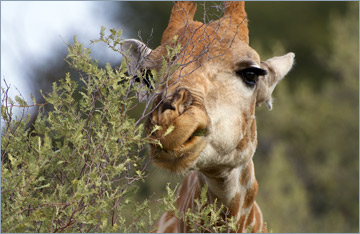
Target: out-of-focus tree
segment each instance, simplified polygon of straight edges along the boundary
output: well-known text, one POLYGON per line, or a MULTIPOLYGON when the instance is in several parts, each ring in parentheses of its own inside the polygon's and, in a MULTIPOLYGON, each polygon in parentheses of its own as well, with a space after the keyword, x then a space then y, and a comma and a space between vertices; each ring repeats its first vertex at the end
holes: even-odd
POLYGON ((358 232, 358 195, 359 188, 358 151, 358 85, 359 41, 358 3, 347 3, 348 9, 345 18, 334 14, 328 24, 331 31, 329 44, 331 48, 327 54, 319 48, 314 52, 323 59, 324 69, 328 69, 329 76, 322 78, 321 88, 315 90, 307 79, 297 82, 295 89, 291 89, 284 84, 278 89, 276 95, 275 110, 269 113, 262 109, 258 112, 259 134, 259 147, 255 159, 256 170, 260 185, 259 200, 264 210, 265 219, 274 226, 274 231, 284 232, 358 232), (286 211, 292 220, 283 215, 274 215, 286 211), (292 193, 281 186, 290 186, 292 193), (282 152, 278 152, 278 145, 282 146, 282 152), (304 199, 298 199, 301 193, 304 199))
POLYGON ((345 15, 347 2, 307 2, 289 1, 287 2, 247 2, 246 7, 249 19, 250 45, 258 51, 262 51, 261 58, 266 59, 263 55, 266 54, 273 57, 274 48, 280 45, 288 51, 292 51, 296 53, 296 61, 302 61, 296 64, 296 71, 292 73, 291 77, 288 81, 293 89, 299 83, 303 83, 305 79, 310 81, 309 85, 315 88, 321 88, 323 82, 327 82, 331 73, 324 65, 323 59, 318 56, 319 51, 325 52, 331 50, 331 29, 329 25, 329 21, 333 13, 345 15))
POLYGON ((307 191, 301 180, 294 169, 285 152, 286 146, 281 144, 277 144, 269 155, 270 159, 269 161, 256 166, 256 173, 260 175, 260 188, 260 194, 257 200, 263 212, 265 220, 270 231, 275 232, 289 233, 292 232, 314 232, 310 225, 304 225, 311 223, 310 214, 310 210, 308 207, 307 191), (262 173, 258 173, 260 169, 262 173))
POLYGON ((110 14, 109 16, 111 20, 117 22, 121 23, 126 26, 129 31, 125 33, 131 37, 134 38, 141 39, 151 47, 153 48, 159 45, 161 40, 162 34, 166 27, 167 26, 173 2, 168 1, 166 2, 149 2, 139 1, 137 2, 119 2, 116 4, 112 4, 108 9, 110 14))

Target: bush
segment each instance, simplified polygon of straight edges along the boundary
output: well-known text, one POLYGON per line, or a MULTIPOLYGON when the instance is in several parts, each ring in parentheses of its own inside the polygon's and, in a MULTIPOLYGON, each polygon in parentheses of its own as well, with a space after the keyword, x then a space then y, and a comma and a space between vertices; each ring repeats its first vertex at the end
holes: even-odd
MULTIPOLYGON (((46 104, 37 104, 35 100, 33 105, 29 105, 18 95, 13 102, 7 95, 9 86, 3 88, 2 104, 1 111, 3 122, 1 149, 2 171, 1 229, 6 232, 148 232, 157 215, 151 215, 148 199, 138 204, 132 198, 138 187, 138 181, 143 181, 146 175, 145 171, 151 159, 140 156, 147 143, 154 142, 144 135, 144 127, 141 121, 130 117, 129 113, 138 103, 136 99, 136 91, 140 86, 125 74, 126 68, 124 62, 118 69, 112 69, 108 63, 105 68, 99 68, 97 61, 90 58, 90 50, 83 47, 74 37, 74 45, 68 45, 68 52, 67 60, 71 67, 79 71, 80 85, 71 79, 69 74, 58 83, 54 83, 52 92, 44 97, 46 104), (30 129, 25 127, 31 117, 13 117, 13 108, 20 108, 23 112, 32 107, 38 107, 38 116, 30 129), (52 110, 45 113, 45 107, 51 106, 52 110), (127 215, 128 209, 132 211, 131 216, 127 215)), ((121 31, 111 30, 112 43, 120 42, 121 31)), ((102 35, 102 42, 106 38, 102 35)))

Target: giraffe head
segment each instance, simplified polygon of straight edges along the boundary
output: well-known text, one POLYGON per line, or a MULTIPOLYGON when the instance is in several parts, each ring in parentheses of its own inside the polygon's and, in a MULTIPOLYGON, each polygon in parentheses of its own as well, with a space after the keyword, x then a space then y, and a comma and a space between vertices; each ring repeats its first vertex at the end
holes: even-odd
POLYGON ((247 17, 244 7, 245 2, 224 2, 225 10, 224 16, 217 20, 206 24, 194 21, 193 17, 196 10, 196 2, 176 2, 172 10, 168 26, 164 32, 160 46, 152 50, 138 40, 125 40, 122 45, 122 50, 129 52, 129 72, 136 74, 136 70, 151 69, 160 70, 163 58, 167 54, 168 48, 180 43, 181 51, 167 61, 176 65, 176 71, 168 72, 163 78, 163 83, 157 88, 163 92, 154 101, 155 110, 149 117, 147 123, 147 133, 152 132, 157 125, 157 131, 152 133, 152 137, 160 140, 162 147, 155 145, 150 145, 150 153, 155 163, 174 172, 182 172, 188 169, 208 170, 212 168, 225 167, 232 168, 237 167, 246 162, 253 156, 257 143, 255 113, 255 107, 264 103, 271 109, 272 105, 271 95, 278 82, 290 71, 294 61, 294 54, 292 53, 262 61, 256 51, 249 46, 249 40, 247 22, 247 17))

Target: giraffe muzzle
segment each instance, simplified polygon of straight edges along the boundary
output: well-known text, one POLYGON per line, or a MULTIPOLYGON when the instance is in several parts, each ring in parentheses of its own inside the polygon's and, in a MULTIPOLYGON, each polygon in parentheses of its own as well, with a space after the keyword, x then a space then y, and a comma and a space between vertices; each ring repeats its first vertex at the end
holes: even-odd
POLYGON ((205 147, 207 142, 206 138, 209 133, 208 128, 210 122, 207 114, 205 110, 187 89, 181 88, 174 93, 169 101, 164 101, 163 105, 159 107, 158 111, 154 112, 150 122, 150 127, 156 125, 161 127, 151 135, 156 139, 160 140, 161 146, 157 145, 151 145, 150 149, 154 154, 154 162, 161 166, 177 172, 190 166, 193 161, 197 158, 205 147))

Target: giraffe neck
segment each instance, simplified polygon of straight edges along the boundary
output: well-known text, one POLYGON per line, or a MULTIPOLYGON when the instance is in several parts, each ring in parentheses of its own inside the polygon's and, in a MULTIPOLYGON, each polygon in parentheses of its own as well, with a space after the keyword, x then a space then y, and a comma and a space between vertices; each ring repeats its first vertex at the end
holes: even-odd
POLYGON ((247 164, 241 167, 230 169, 204 170, 198 173, 198 175, 202 184, 208 184, 208 193, 210 202, 213 202, 215 198, 221 201, 225 206, 230 207, 234 202, 234 198, 238 198, 236 203, 239 204, 248 205, 243 203, 248 203, 252 201, 244 200, 247 194, 251 194, 255 198, 257 191, 257 182, 255 178, 254 169, 252 159, 247 164))
POLYGON ((216 171, 207 171, 198 173, 201 182, 208 184, 208 192, 209 202, 214 202, 215 198, 222 203, 229 211, 229 215, 234 217, 236 222, 239 226, 239 232, 245 232, 248 226, 254 226, 254 213, 257 208, 255 204, 255 199, 258 189, 258 185, 255 177, 253 161, 249 159, 248 163, 240 167, 232 169, 224 169, 216 171))
MULTIPOLYGON (((218 202, 217 204, 222 204, 229 210, 229 218, 233 216, 238 227, 237 232, 246 232, 251 225, 251 230, 257 232, 264 231, 263 226, 262 215, 255 201, 258 187, 254 172, 254 168, 252 160, 248 160, 250 161, 244 166, 232 169, 214 169, 204 170, 201 172, 195 171, 189 174, 185 179, 179 190, 179 197, 177 201, 178 207, 181 212, 186 212, 188 208, 193 209, 196 207, 195 199, 200 198, 201 190, 204 184, 208 184, 208 192, 207 192, 209 204, 214 202, 216 198, 218 202)), ((180 232, 188 232, 186 224, 179 220, 177 230, 180 232)))

